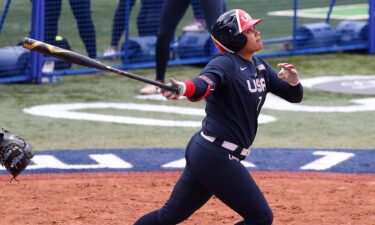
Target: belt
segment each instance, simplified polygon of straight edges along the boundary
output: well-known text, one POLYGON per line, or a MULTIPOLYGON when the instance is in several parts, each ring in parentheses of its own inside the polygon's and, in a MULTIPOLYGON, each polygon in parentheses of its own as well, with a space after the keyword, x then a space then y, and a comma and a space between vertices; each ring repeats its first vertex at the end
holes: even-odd
POLYGON ((215 143, 224 148, 232 152, 236 155, 242 156, 240 158, 244 159, 246 157, 250 154, 251 150, 250 148, 244 148, 236 144, 223 140, 221 140, 215 137, 204 134, 202 130, 201 133, 200 133, 203 138, 213 143, 215 143))

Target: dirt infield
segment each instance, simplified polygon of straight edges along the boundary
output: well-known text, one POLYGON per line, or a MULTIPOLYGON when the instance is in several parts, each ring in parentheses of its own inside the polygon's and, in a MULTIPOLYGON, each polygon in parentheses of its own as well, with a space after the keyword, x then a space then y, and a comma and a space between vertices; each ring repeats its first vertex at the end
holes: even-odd
MULTIPOLYGON (((0 175, 0 225, 39 224, 72 224, 76 225, 87 224, 117 224, 126 225, 133 224, 137 218, 146 213, 161 206, 168 197, 173 186, 179 176, 180 172, 124 172, 120 173, 97 173, 22 175, 18 178, 22 181, 9 183, 10 176, 0 175)), ((375 174, 296 173, 274 172, 252 172, 253 176, 265 194, 274 212, 274 225, 375 225, 375 174)), ((209 225, 226 224, 231 225, 240 220, 239 216, 213 197, 207 204, 182 224, 191 225, 209 225)))

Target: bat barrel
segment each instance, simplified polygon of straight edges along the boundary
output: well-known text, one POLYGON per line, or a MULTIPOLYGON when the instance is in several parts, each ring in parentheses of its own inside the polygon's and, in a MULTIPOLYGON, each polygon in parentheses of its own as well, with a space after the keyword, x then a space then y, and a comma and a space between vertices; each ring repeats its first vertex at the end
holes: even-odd
POLYGON ((90 58, 86 56, 64 49, 36 40, 26 37, 25 37, 23 41, 23 47, 43 54, 49 56, 57 58, 76 64, 87 67, 95 68, 101 70, 109 71, 146 83, 171 91, 178 93, 177 87, 173 87, 169 85, 152 80, 143 77, 138 75, 132 74, 122 70, 117 69, 90 58))
POLYGON ((40 53, 49 56, 57 58, 83 66, 88 67, 94 68, 102 70, 106 70, 106 65, 100 62, 78 53, 74 52, 52 45, 36 40, 26 37, 25 37, 23 41, 23 47, 40 53))

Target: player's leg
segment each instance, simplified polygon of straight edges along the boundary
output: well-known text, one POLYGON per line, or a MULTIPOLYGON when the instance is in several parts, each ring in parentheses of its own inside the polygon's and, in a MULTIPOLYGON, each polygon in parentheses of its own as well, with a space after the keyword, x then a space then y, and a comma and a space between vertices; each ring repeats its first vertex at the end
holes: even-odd
MULTIPOLYGON (((155 80, 162 82, 164 82, 165 78, 165 71, 166 73, 170 52, 170 45, 173 38, 178 24, 185 13, 190 4, 190 0, 181 0, 177 1, 173 0, 165 0, 163 7, 161 11, 159 27, 158 35, 156 41, 155 51, 156 73, 155 80)), ((152 85, 147 84, 146 86, 141 89, 140 94, 147 95, 156 94, 160 92, 160 89, 152 85)))
POLYGON ((151 212, 141 217, 134 225, 172 225, 180 223, 186 219, 209 200, 212 195, 202 186, 195 179, 192 175, 190 170, 187 166, 183 173, 178 181, 175 186, 170 197, 161 209, 151 212))
POLYGON ((214 1, 208 0, 200 0, 200 2, 203 13, 207 26, 208 30, 210 30, 212 26, 223 12, 223 0, 218 0, 214 1))
POLYGON ((169 59, 170 51, 170 44, 174 36, 175 31, 178 24, 182 18, 190 4, 190 0, 182 0, 178 1, 172 0, 166 0, 164 3, 163 9, 161 14, 159 31, 156 46, 156 62, 157 66, 156 71, 156 79, 164 82, 167 63, 169 59))
MULTIPOLYGON (((170 55, 170 45, 175 33, 176 28, 181 19, 185 13, 187 9, 190 4, 190 0, 178 0, 180 1, 172 0, 165 0, 163 7, 161 11, 159 29, 156 43, 155 52, 156 71, 156 75, 155 79, 158 81, 163 82, 165 81, 165 76, 167 65, 170 55)), ((145 95, 156 94, 160 92, 160 89, 152 85, 147 85, 139 91, 140 93, 145 95)))
POLYGON ((239 162, 234 160, 231 160, 216 171, 222 175, 219 177, 214 177, 212 180, 213 183, 221 183, 221 185, 214 186, 212 192, 223 202, 243 217, 244 221, 237 224, 246 225, 268 225, 272 224, 273 218, 273 214, 263 194, 247 169, 239 162))
MULTIPOLYGON (((209 200, 212 194, 205 189, 196 179, 191 172, 189 164, 187 164, 182 174, 176 184, 173 190, 171 195, 167 201, 161 209, 151 212, 141 217, 134 225, 172 225, 177 224, 187 218, 209 200)), ((194 143, 196 136, 196 134, 190 141, 186 149, 197 147, 194 143)))
MULTIPOLYGON (((211 28, 216 21, 223 12, 224 0, 218 0, 214 1, 210 0, 200 0, 201 5, 203 13, 206 23, 207 30, 210 31, 211 28)), ((212 44, 211 47, 210 51, 212 55, 219 53, 218 49, 212 44)))
POLYGON ((139 13, 137 17, 137 24, 139 36, 145 36, 152 35, 156 36, 158 32, 160 22, 160 18, 162 7, 163 9, 164 0, 141 0, 141 7, 139 13))
POLYGON ((244 218, 244 221, 238 224, 247 225, 268 225, 272 224, 273 217, 272 212, 264 196, 246 168, 237 160, 233 157, 229 157, 229 154, 215 144, 208 141, 200 137, 196 137, 201 140, 195 142, 201 145, 201 147, 191 148, 187 153, 187 158, 193 174, 200 182, 204 186, 224 203, 234 210, 244 218))
POLYGON ((45 24, 44 41, 47 43, 53 43, 53 42, 58 34, 58 23, 61 12, 61 4, 62 4, 61 0, 51 0, 45 2, 45 24))
MULTIPOLYGON (((119 42, 123 33, 124 34, 126 17, 130 15, 127 15, 126 12, 126 0, 120 0, 116 9, 113 21, 112 34, 111 45, 114 46, 118 47, 119 42)), ((131 0, 129 5, 130 9, 130 13, 134 5, 136 0, 131 0)))
POLYGON ((96 58, 96 37, 94 25, 91 14, 91 5, 90 0, 70 0, 70 5, 77 22, 78 27, 80 36, 84 44, 89 57, 92 58, 96 58))
POLYGON ((106 56, 110 56, 116 54, 119 50, 119 43, 122 35, 125 31, 126 23, 129 19, 130 13, 134 5, 136 0, 131 0, 130 2, 125 0, 120 0, 117 5, 113 19, 111 42, 110 46, 104 51, 103 55, 106 56), (129 10, 126 8, 128 3, 129 10))

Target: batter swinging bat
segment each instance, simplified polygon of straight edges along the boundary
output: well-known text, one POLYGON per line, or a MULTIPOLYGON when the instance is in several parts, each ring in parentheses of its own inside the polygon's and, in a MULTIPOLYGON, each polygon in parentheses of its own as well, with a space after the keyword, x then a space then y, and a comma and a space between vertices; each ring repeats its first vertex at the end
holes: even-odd
POLYGON ((171 91, 178 93, 178 87, 166 85, 166 84, 145 78, 141 76, 137 75, 121 70, 115 68, 107 65, 83 55, 45 43, 40 41, 25 37, 23 41, 23 47, 43 54, 49 56, 53 57, 69 62, 83 66, 87 67, 94 68, 101 70, 113 72, 120 75, 146 83, 171 91))

